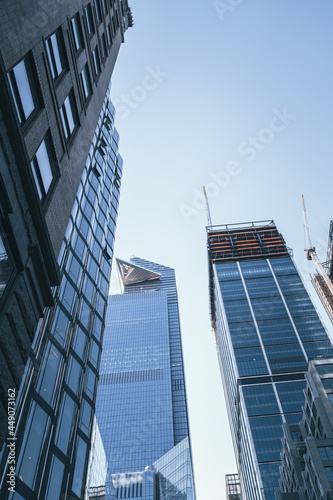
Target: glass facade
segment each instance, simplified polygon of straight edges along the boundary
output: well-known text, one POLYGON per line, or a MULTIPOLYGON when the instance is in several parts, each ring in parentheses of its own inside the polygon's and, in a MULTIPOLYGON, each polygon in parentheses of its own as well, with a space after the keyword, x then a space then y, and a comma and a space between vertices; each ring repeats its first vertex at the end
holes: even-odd
MULTIPOLYGON (((150 493, 141 491, 142 498, 153 499, 156 492, 152 485, 155 480, 157 488, 167 491, 161 498, 182 498, 190 500, 194 498, 188 422, 177 296, 174 270, 142 259, 134 258, 128 263, 117 260, 124 290, 124 294, 110 296, 106 317, 105 330, 96 408, 96 415, 106 453, 110 471, 114 476, 114 484, 120 496, 122 484, 117 482, 119 478, 134 471, 144 471, 147 466, 154 466, 150 493), (162 485, 162 475, 165 479, 162 485), (161 468, 161 475, 157 476, 161 468)), ((131 479, 129 484, 138 484, 138 479, 131 479)))
POLYGON ((241 482, 247 499, 275 499, 274 492, 278 486, 283 421, 291 424, 301 420, 304 401, 305 377, 308 361, 321 354, 333 355, 333 348, 282 238, 276 230, 274 223, 264 226, 221 231, 208 228, 208 234, 212 295, 215 303, 212 313, 222 374, 224 382, 236 456, 238 462, 241 482), (215 251, 217 238, 221 247, 227 238, 239 250, 215 251))
POLYGON ((9 493, 5 481, 2 486, 0 498, 15 500, 19 498, 34 499, 40 498, 56 500, 62 498, 81 499, 84 495, 89 454, 103 333, 104 315, 107 301, 122 168, 122 160, 118 153, 118 134, 113 125, 115 110, 107 95, 104 102, 58 260, 61 271, 61 284, 53 290, 56 307, 46 309, 35 336, 31 358, 27 365, 17 402, 16 453, 16 492, 9 493))

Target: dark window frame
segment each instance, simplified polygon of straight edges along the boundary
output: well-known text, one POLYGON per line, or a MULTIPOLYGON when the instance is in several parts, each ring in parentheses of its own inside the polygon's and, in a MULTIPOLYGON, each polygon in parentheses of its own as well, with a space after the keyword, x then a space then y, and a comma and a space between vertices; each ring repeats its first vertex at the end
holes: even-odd
POLYGON ((92 93, 92 86, 91 79, 89 71, 89 66, 87 62, 80 73, 80 82, 82 94, 84 99, 84 103, 87 104, 91 97, 92 93), (87 88, 87 92, 86 94, 86 90, 87 88))
POLYGON ((63 34, 60 26, 52 33, 48 37, 45 41, 46 49, 46 54, 49 64, 53 81, 57 84, 61 79, 68 69, 68 64, 63 34), (60 62, 62 67, 60 74, 58 71, 56 59, 51 39, 54 35, 56 38, 59 55, 60 62))
POLYGON ((102 58, 101 59, 103 63, 106 59, 108 54, 106 37, 104 31, 101 35, 100 39, 101 51, 102 58))
POLYGON ((69 25, 70 23, 70 28, 73 44, 75 50, 75 54, 79 54, 84 48, 84 40, 82 27, 79 13, 76 13, 70 20, 69 25), (78 45, 77 42, 77 38, 78 40, 78 45))
POLYGON ((34 178, 37 191, 39 195, 39 199, 44 207, 46 206, 49 200, 55 184, 57 180, 59 173, 56 158, 49 131, 48 131, 43 138, 31 160, 31 164, 32 172, 34 178), (44 186, 43 177, 38 161, 37 154, 43 142, 45 142, 46 151, 48 156, 52 178, 52 180, 46 192, 44 186))
POLYGON ((67 144, 70 144, 74 137, 79 125, 78 119, 78 115, 75 102, 74 92, 72 88, 69 93, 66 97, 63 104, 59 110, 61 118, 62 127, 65 137, 67 144), (72 115, 74 126, 73 130, 71 130, 70 125, 68 114, 66 107, 66 102, 68 98, 69 105, 72 115))
POLYGON ((92 52, 92 58, 94 74, 94 81, 97 81, 101 73, 101 57, 100 57, 98 45, 96 45, 96 46, 92 52))
POLYGON ((95 29, 94 21, 93 16, 93 11, 92 7, 90 3, 88 3, 84 8, 85 20, 88 36, 90 38, 93 36, 96 30, 95 29))
POLYGON ((102 22, 103 20, 102 11, 99 0, 93 0, 93 3, 94 9, 97 25, 98 27, 102 22))
POLYGON ((42 106, 42 101, 37 74, 31 51, 18 61, 12 67, 7 73, 12 96, 14 101, 16 113, 18 117, 18 120, 23 130, 33 119, 41 108, 42 106), (34 106, 34 108, 27 117, 25 115, 24 108, 17 80, 14 73, 14 69, 23 62, 24 64, 26 73, 29 84, 32 99, 34 106))

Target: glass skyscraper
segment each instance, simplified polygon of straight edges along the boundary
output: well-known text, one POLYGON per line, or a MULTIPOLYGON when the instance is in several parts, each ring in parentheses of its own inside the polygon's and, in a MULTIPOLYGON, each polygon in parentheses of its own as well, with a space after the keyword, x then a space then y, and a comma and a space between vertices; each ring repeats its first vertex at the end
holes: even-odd
POLYGON ((132 258, 130 262, 117 260, 118 267, 124 294, 110 296, 106 318, 99 387, 96 404, 96 415, 114 485, 117 491, 117 498, 139 497, 146 500, 171 499, 191 500, 195 498, 187 411, 184 373, 175 274, 173 269, 137 258, 132 258))
POLYGON ((233 441, 244 500, 274 500, 274 491, 279 489, 279 469, 281 462, 283 423, 293 424, 301 420, 304 401, 305 375, 309 360, 321 355, 333 355, 333 347, 313 305, 282 236, 272 221, 207 227, 210 281, 211 315, 216 338, 219 359, 233 441))
POLYGON ((30 357, 17 398, 15 432, 15 492, 8 491, 8 447, 3 448, 0 455, 1 463, 1 499, 26 500, 42 499, 46 500, 83 499, 84 496, 100 361, 105 310, 107 302, 122 169, 122 160, 118 152, 118 134, 114 127, 115 110, 110 100, 109 91, 104 101, 58 260, 61 272, 61 284, 53 289, 55 307, 46 308, 35 335, 30 357))

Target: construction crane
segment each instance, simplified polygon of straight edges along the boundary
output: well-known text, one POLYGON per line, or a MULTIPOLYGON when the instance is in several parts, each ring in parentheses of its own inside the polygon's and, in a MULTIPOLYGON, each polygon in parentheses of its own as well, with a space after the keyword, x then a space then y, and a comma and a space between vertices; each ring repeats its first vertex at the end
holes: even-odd
POLYGON ((306 244, 308 248, 304 249, 307 253, 307 259, 314 262, 318 272, 320 276, 315 276, 311 278, 311 280, 319 296, 322 301, 325 308, 332 322, 333 322, 333 284, 327 273, 325 272, 324 268, 317 255, 315 248, 312 244, 311 240, 309 227, 308 222, 304 197, 302 194, 302 205, 303 209, 304 225, 306 237, 306 244))
POLYGON ((203 190, 205 198, 206 204, 206 211, 208 223, 208 226, 212 226, 211 216, 210 211, 208 199, 206 191, 205 186, 203 186, 203 190))

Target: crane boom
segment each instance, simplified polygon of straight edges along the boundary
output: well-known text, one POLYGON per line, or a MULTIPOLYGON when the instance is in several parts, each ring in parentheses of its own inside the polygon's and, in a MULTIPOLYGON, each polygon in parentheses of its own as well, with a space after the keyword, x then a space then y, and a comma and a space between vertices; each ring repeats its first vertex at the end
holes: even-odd
MULTIPOLYGON (((308 248, 306 249, 304 250, 308 252, 309 252, 313 249, 310 234, 309 227, 307 219, 307 215, 304 197, 302 194, 302 206, 303 210, 304 224, 306 235, 306 244, 308 248)), ((309 258, 309 253, 308 255, 308 259, 311 260, 311 258, 309 258)))
POLYGON ((206 204, 206 209, 208 224, 210 226, 212 226, 212 223, 210 211, 208 200, 207 194, 206 191, 205 186, 203 186, 203 190, 205 198, 206 204))
POLYGON ((315 247, 312 246, 312 245, 307 217, 304 197, 302 194, 302 201, 304 221, 304 225, 306 233, 306 239, 307 239, 306 243, 308 247, 305 251, 307 252, 307 256, 308 260, 312 260, 315 264, 318 271, 322 277, 333 297, 333 284, 324 269, 316 253, 315 247))

